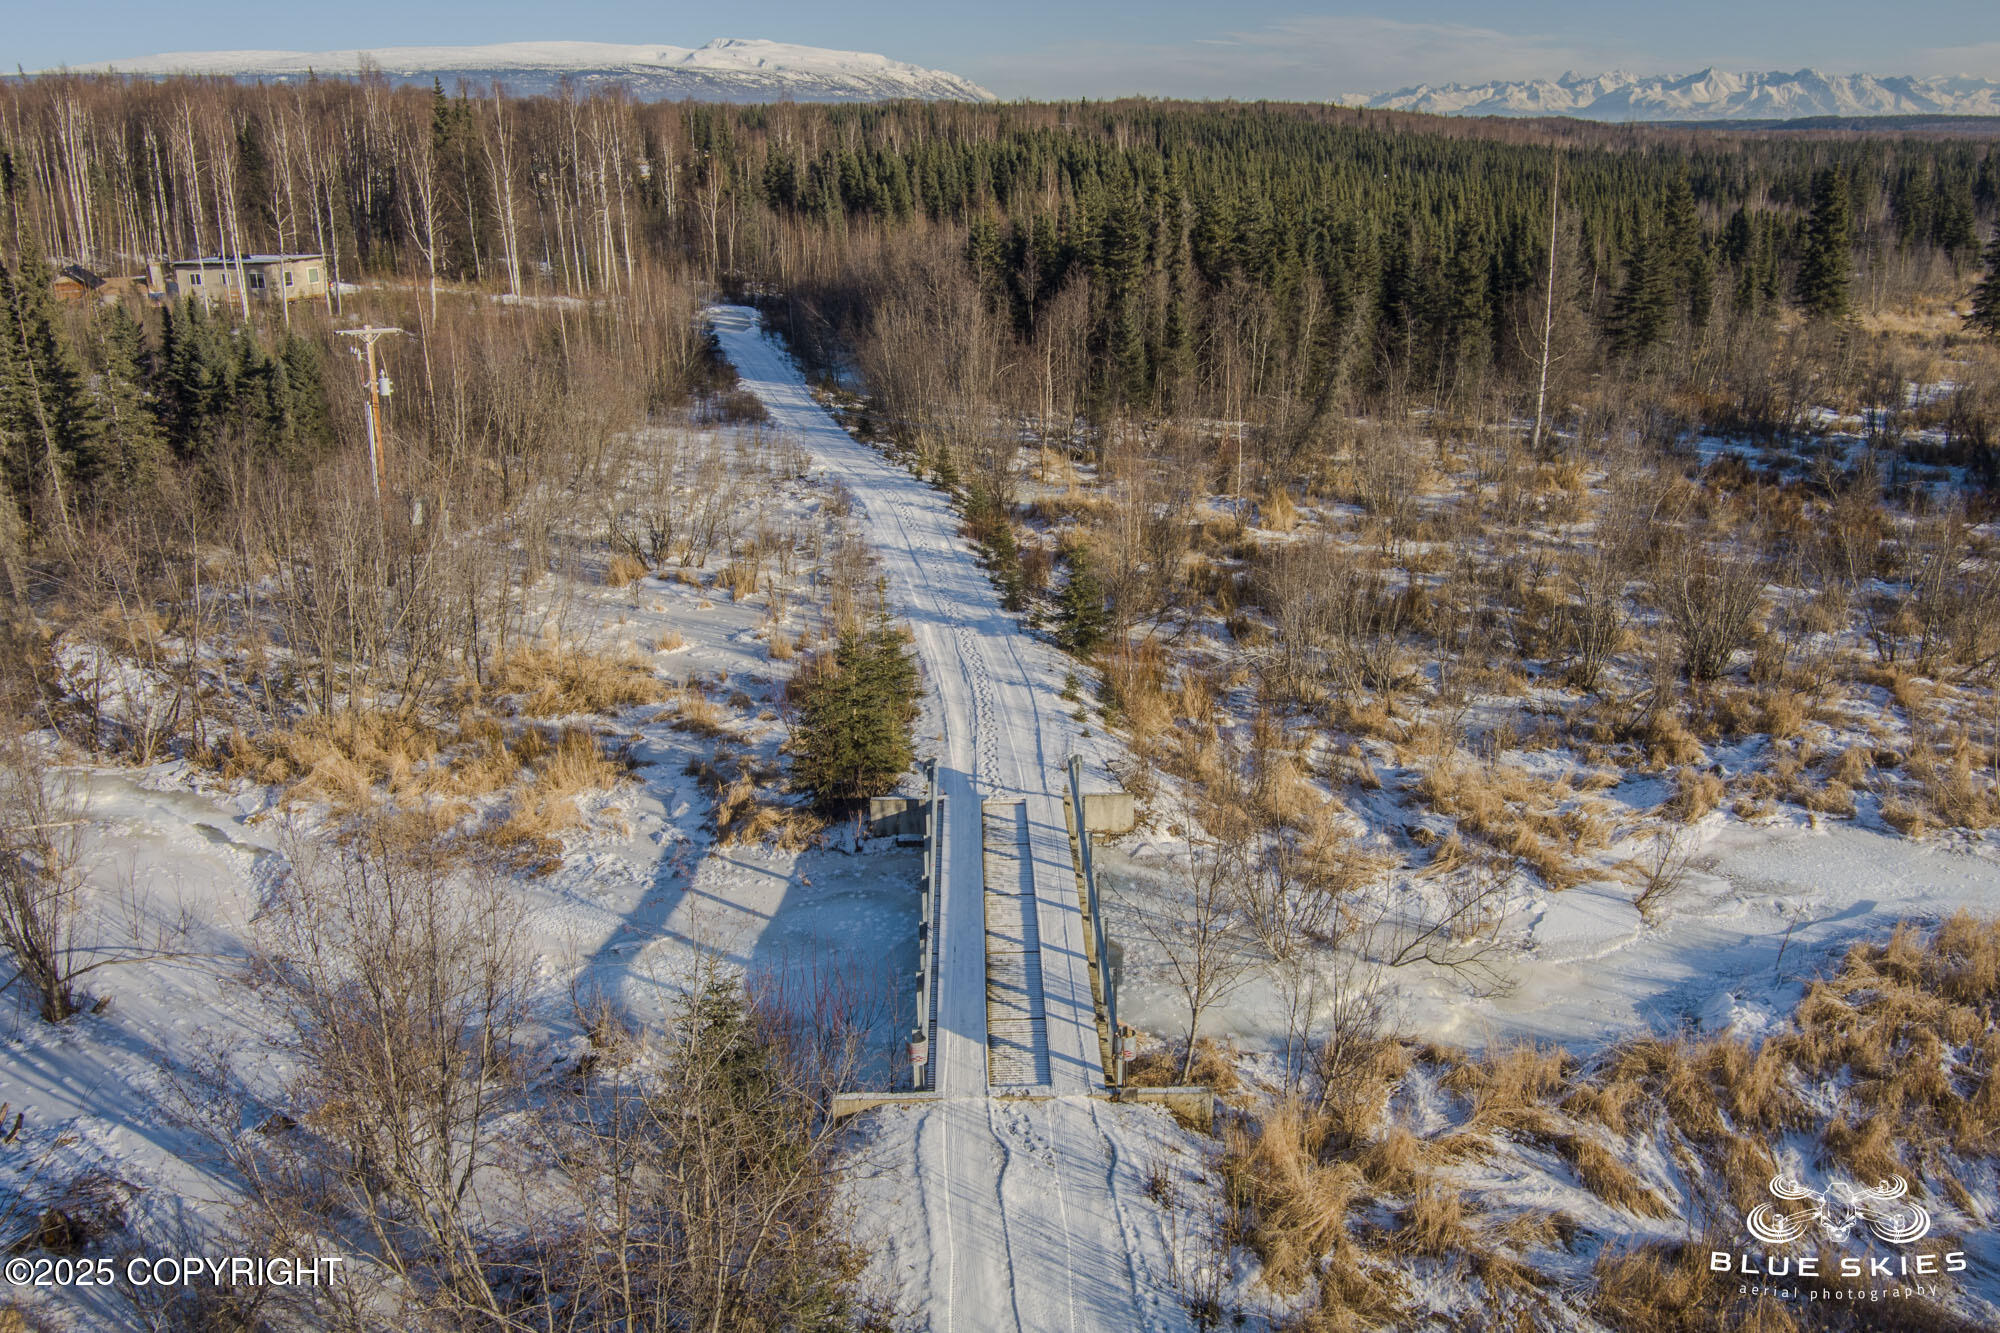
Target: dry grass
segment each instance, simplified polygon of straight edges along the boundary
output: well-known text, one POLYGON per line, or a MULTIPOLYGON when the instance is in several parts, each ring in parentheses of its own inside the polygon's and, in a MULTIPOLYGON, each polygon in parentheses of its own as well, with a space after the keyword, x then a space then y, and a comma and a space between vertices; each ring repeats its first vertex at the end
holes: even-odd
POLYGON ((1785 792, 1787 798, 1808 811, 1843 818, 1853 818, 1857 812, 1854 790, 1840 779, 1830 779, 1822 783, 1815 783, 1800 774, 1787 784, 1785 792))
POLYGON ((728 590, 733 601, 741 602, 755 595, 761 582, 761 568, 754 562, 733 561, 724 568, 718 577, 718 585, 728 590))
POLYGON ((1689 1243, 1645 1245, 1634 1249, 1606 1248, 1593 1267, 1596 1289, 1590 1313, 1610 1329, 1626 1333, 1793 1333, 1800 1328, 1784 1302, 1739 1296, 1735 1277, 1710 1273, 1705 1265, 1708 1249, 1732 1249, 1735 1238, 1717 1237, 1689 1243))
POLYGON ((444 740, 438 729, 411 716, 381 711, 351 711, 328 717, 311 717, 290 728, 268 731, 253 738, 234 732, 213 757, 225 778, 245 778, 288 789, 288 795, 326 802, 341 812, 359 810, 375 804, 388 789, 412 798, 427 794, 442 775, 431 768, 444 740))
POLYGON ((1828 770, 1832 779, 1842 782, 1851 788, 1866 788, 1876 769, 1876 761, 1872 747, 1864 745, 1856 745, 1845 748, 1828 770))
POLYGON ((690 759, 684 771, 695 777, 712 801, 710 820, 719 846, 770 845, 796 853, 819 843, 827 823, 811 809, 768 798, 766 786, 780 775, 776 768, 720 748, 710 757, 690 759))
POLYGON ((1725 794, 1725 784, 1719 776, 1690 767, 1682 767, 1675 772, 1673 793, 1662 807, 1662 814, 1685 823, 1694 823, 1719 806, 1725 794))
POLYGON ((1462 1192, 1433 1180, 1419 1185, 1405 1208, 1399 1211, 1391 1244, 1398 1252, 1438 1259, 1458 1258, 1478 1248, 1476 1237, 1469 1223, 1469 1214, 1462 1192))
POLYGON ((1575 1169, 1584 1187, 1609 1204, 1640 1217, 1660 1218, 1672 1215, 1673 1207, 1655 1191, 1645 1184, 1608 1149, 1594 1137, 1569 1133, 1556 1139, 1557 1150, 1575 1169))
POLYGON ((1883 822, 1905 836, 1920 840, 1935 828, 1926 811, 1907 801, 1893 798, 1883 803, 1880 813, 1883 822))
POLYGON ((1912 756, 1907 768, 1911 777, 1917 783, 1932 819, 1943 826, 1979 831, 2000 823, 2000 793, 1990 770, 1975 769, 1970 745, 1961 733, 1958 744, 1946 754, 1936 755, 1922 750, 1912 756))
POLYGON ((1383 780, 1366 753, 1357 743, 1350 742, 1330 758, 1328 777, 1336 784, 1347 783, 1366 791, 1380 790, 1383 780))
POLYGON ((644 562, 628 554, 613 555, 607 565, 603 581, 607 587, 623 587, 647 576, 650 570, 644 562))
POLYGON ((1177 1051, 1171 1043, 1147 1047, 1126 1065, 1126 1082, 1132 1086, 1163 1087, 1179 1086, 1185 1083, 1206 1086, 1219 1095, 1228 1096, 1242 1087, 1237 1071, 1237 1053, 1204 1036, 1196 1040, 1194 1061, 1186 1079, 1182 1078, 1185 1044, 1177 1051))
POLYGON ((1591 871, 1577 864, 1577 857, 1608 844, 1613 828, 1601 801, 1578 797, 1566 780, 1546 781, 1517 770, 1494 765, 1475 766, 1446 763, 1429 768, 1417 784, 1416 795, 1434 810, 1453 817, 1461 830, 1479 836, 1495 848, 1528 864, 1553 889, 1564 889, 1590 876, 1591 871))
POLYGON ((727 713, 710 698, 698 682, 690 680, 672 691, 668 697, 675 705, 673 712, 660 714, 654 721, 666 720, 676 729, 699 736, 712 738, 728 734, 727 713))
POLYGON ((1174 714, 1179 718, 1193 723, 1206 725, 1214 722, 1216 717, 1216 690, 1212 678, 1198 670, 1188 669, 1181 672, 1173 708, 1174 714))
MULTIPOLYGON (((1485 1287, 1484 1317, 1539 1327, 1573 1298, 1523 1256, 1573 1241, 1577 1223, 1551 1213, 1478 1221, 1487 1206, 1518 1188, 1520 1162, 1490 1169, 1511 1139, 1551 1150, 1569 1164, 1584 1189, 1631 1217, 1658 1220, 1754 1207, 1779 1167, 1770 1145, 1792 1138, 1818 1139, 1818 1165, 1862 1181, 1900 1173, 1919 1191, 1977 1204, 1956 1172, 2000 1155, 2000 933, 2000 922, 1959 914, 1929 933, 1912 928, 1851 948, 1835 973, 1811 986, 1788 1030, 1756 1043, 1733 1037, 1627 1041, 1583 1068, 1562 1048, 1523 1046, 1476 1056, 1385 1041, 1383 1059, 1365 1058, 1330 1076, 1352 1105, 1316 1115, 1282 1102, 1259 1124, 1241 1120, 1227 1128, 1223 1166, 1236 1238, 1264 1257, 1272 1291, 1289 1295, 1311 1274, 1340 1286, 1297 1326, 1360 1329, 1406 1317, 1393 1276, 1418 1259, 1458 1264, 1485 1287), (1448 1133, 1421 1134, 1400 1117, 1395 1091, 1414 1068, 1463 1101, 1463 1115, 1448 1133), (1633 1165, 1661 1153, 1672 1163, 1666 1187, 1642 1177, 1633 1165), (1387 1227, 1351 1220, 1371 1201, 1393 1217, 1387 1227), (1490 1164, 1468 1177, 1452 1167, 1474 1156, 1490 1164)), ((1706 1271, 1706 1242, 1603 1251, 1584 1299, 1594 1320, 1615 1330, 1795 1329, 1785 1303, 1738 1301, 1738 1279, 1706 1271)), ((1943 1311, 1916 1303, 1899 1309, 1897 1328, 1961 1328, 1943 1311)))
POLYGON ((1272 532, 1288 533, 1294 530, 1299 520, 1298 510, 1287 488, 1275 485, 1259 506, 1258 514, 1259 526, 1272 532))
POLYGON ((529 733, 542 736, 543 745, 528 757, 535 767, 532 781, 514 793, 504 816, 479 830, 485 841, 511 855, 517 867, 535 873, 548 873, 560 865, 561 847, 558 835, 585 823, 578 797, 614 786, 628 771, 622 761, 606 753, 594 735, 582 728, 567 728, 550 744, 545 734, 531 728, 529 733))
POLYGON ((1890 1138, 1909 1144, 1933 1143, 1965 1154, 2000 1151, 2000 1089, 1988 1072, 2000 1047, 1994 1023, 2000 1015, 2000 923, 1960 913, 1929 935, 1901 926, 1886 942, 1851 947, 1836 975, 1813 985, 1797 1009, 1794 1031, 1772 1040, 1773 1053, 1799 1068, 1824 1077, 1844 1077, 1848 1085, 1851 1116, 1830 1126, 1822 1137, 1827 1152, 1841 1160, 1878 1166, 1893 1160, 1890 1138))
POLYGON ((667 689, 645 662, 630 654, 600 654, 579 647, 537 644, 513 651, 493 674, 489 687, 493 692, 516 696, 518 712, 530 717, 555 717, 609 712, 628 705, 656 702, 664 697, 667 689))
POLYGON ((1635 1110, 1644 1099, 1644 1089, 1637 1080, 1601 1077, 1576 1084, 1560 1103, 1561 1110, 1577 1120, 1596 1122, 1621 1139, 1631 1133, 1635 1126, 1635 1110))
POLYGON ((1282 1103, 1268 1111, 1252 1129, 1234 1122, 1225 1128, 1222 1173, 1245 1220, 1245 1238, 1263 1262, 1265 1284, 1281 1294, 1297 1291, 1320 1258, 1345 1236, 1347 1210, 1362 1185, 1358 1169, 1347 1163, 1326 1164, 1318 1160, 1318 1128, 1296 1103, 1282 1103))
POLYGON ((1703 762, 1706 756, 1700 742, 1678 715, 1668 709, 1652 709, 1631 730, 1631 737, 1642 746, 1648 763, 1654 768, 1685 767, 1703 762))
POLYGON ((1885 689, 1894 703, 1912 717, 1919 716, 1932 695, 1932 687, 1901 664, 1866 668, 1861 673, 1861 680, 1885 689))
POLYGON ((1103 655, 1104 696, 1107 707, 1115 713, 1119 722, 1130 734, 1134 746, 1143 746, 1147 740, 1172 727, 1174 714, 1164 694, 1166 675, 1165 655, 1158 643, 1147 642, 1139 644, 1118 644, 1103 655))
POLYGON ((1431 1143, 1399 1125, 1391 1125, 1385 1134, 1362 1149, 1353 1159, 1369 1185, 1381 1193, 1402 1196, 1413 1194, 1440 1156, 1431 1143))
POLYGON ((1720 1037, 1701 1050, 1698 1061, 1717 1086, 1719 1096, 1735 1127, 1773 1133, 1803 1126, 1808 1120, 1805 1104, 1793 1083, 1791 1058, 1781 1043, 1768 1043, 1755 1047, 1730 1037, 1720 1037))

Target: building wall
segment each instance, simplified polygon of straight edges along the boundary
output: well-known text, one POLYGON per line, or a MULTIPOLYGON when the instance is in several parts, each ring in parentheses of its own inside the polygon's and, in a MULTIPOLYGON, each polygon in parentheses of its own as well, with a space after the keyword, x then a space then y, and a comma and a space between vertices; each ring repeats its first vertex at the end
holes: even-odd
MULTIPOLYGON (((279 260, 243 261, 239 270, 252 300, 299 300, 326 296, 328 268, 320 256, 302 256, 279 260)), ((238 285, 239 265, 233 261, 201 263, 177 262, 171 265, 173 294, 196 297, 210 304, 241 301, 238 285)))

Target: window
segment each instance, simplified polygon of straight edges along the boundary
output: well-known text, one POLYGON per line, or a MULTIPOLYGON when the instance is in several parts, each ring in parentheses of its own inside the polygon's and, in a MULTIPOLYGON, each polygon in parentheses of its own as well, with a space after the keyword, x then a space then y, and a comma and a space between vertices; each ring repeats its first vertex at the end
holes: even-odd
POLYGON ((317 268, 312 268, 308 270, 308 283, 316 283, 320 281, 320 270, 317 268))
POLYGON ((249 284, 253 289, 262 290, 265 285, 265 275, 261 272, 253 272, 248 275, 249 280, 249 284))
POLYGON ((285 270, 285 285, 288 287, 295 285, 295 272, 289 269, 285 270))
POLYGON ((189 275, 189 281, 191 285, 198 286, 202 284, 202 274, 198 272, 189 275))

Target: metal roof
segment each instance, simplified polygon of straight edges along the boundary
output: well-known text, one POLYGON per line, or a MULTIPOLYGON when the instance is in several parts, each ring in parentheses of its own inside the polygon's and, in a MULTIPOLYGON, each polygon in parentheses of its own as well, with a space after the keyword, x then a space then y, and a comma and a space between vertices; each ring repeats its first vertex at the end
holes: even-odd
POLYGON ((324 260, 321 252, 298 252, 294 253, 234 255, 218 255, 169 261, 174 266, 230 266, 240 262, 245 264, 311 260, 324 260))

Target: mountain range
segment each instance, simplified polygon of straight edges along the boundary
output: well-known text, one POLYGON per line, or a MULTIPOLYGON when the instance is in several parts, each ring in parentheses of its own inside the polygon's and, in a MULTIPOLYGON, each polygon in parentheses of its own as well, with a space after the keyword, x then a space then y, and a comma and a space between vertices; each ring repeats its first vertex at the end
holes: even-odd
POLYGON ((1930 115, 2000 116, 2000 82, 1966 76, 1930 77, 1831 74, 1809 68, 1791 72, 1731 72, 1710 68, 1694 74, 1667 76, 1615 72, 1593 75, 1566 73, 1554 80, 1497 81, 1475 84, 1421 84, 1384 94, 1340 98, 1349 105, 1450 115, 1526 117, 1563 116, 1605 121, 1703 121, 1930 115))
POLYGON ((476 87, 498 82, 517 95, 549 94, 566 78, 580 89, 619 84, 641 100, 767 101, 992 100, 993 94, 962 77, 869 53, 842 51, 761 40, 724 38, 696 48, 559 41, 465 46, 418 46, 308 52, 246 50, 172 53, 68 67, 73 72, 158 76, 192 74, 291 82, 311 75, 353 75, 365 67, 379 69, 391 82, 428 84, 435 78, 451 88, 461 79, 476 87))
MULTIPOLYGON (((305 52, 248 50, 170 53, 70 67, 76 72, 112 72, 145 76, 194 74, 277 81, 378 70, 394 83, 501 84, 521 96, 554 92, 565 79, 581 89, 619 84, 640 100, 774 101, 993 100, 992 92, 958 75, 870 53, 725 37, 696 48, 561 41, 459 46, 414 46, 305 52)), ((1419 84, 1385 93, 1333 95, 1330 100, 1361 107, 1450 115, 1520 117, 1559 116, 1605 121, 1715 121, 1898 116, 2000 116, 2000 81, 1967 76, 1924 77, 1826 73, 1818 70, 1734 72, 1711 68, 1690 75, 1564 74, 1555 79, 1419 84)))

